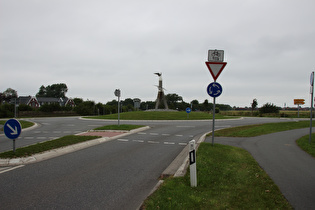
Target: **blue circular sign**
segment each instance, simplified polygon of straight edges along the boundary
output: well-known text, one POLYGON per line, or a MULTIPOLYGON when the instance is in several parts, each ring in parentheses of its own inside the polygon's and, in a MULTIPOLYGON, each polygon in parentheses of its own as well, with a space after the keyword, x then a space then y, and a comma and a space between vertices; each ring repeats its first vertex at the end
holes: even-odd
POLYGON ((210 83, 207 88, 207 90, 208 94, 212 97, 217 97, 221 95, 222 93, 222 87, 219 83, 215 82, 211 83, 210 83))
POLYGON ((6 136, 10 139, 14 139, 18 138, 21 133, 21 125, 19 121, 14 119, 11 119, 7 121, 6 122, 4 125, 3 129, 6 136))
POLYGON ((186 110, 187 113, 190 113, 191 112, 191 108, 187 107, 186 110))

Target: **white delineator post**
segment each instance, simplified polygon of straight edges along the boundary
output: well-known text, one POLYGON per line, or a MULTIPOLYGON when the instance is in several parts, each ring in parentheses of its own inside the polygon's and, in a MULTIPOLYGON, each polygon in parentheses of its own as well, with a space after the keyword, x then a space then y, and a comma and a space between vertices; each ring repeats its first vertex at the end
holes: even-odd
POLYGON ((195 140, 191 140, 189 143, 189 153, 190 169, 190 175, 191 187, 197 187, 197 181, 196 164, 196 159, 195 144, 195 140))

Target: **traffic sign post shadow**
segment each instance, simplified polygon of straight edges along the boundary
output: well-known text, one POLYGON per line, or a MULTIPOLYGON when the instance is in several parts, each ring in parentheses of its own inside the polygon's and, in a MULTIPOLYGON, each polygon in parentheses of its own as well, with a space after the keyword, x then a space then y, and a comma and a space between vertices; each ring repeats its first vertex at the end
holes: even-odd
POLYGON ((3 129, 5 134, 8 138, 13 140, 13 151, 15 154, 15 141, 19 136, 21 133, 21 129, 22 131, 21 125, 19 121, 15 119, 11 119, 5 122, 3 129))

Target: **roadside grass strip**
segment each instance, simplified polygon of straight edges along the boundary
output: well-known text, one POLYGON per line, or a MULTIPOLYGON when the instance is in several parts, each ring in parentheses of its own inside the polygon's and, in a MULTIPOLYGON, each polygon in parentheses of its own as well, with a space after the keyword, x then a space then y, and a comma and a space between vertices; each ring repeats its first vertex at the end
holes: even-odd
POLYGON ((295 129, 310 127, 310 121, 300 121, 296 122, 272 123, 261 124, 242 126, 223 129, 216 131, 215 132, 215 136, 220 137, 220 136, 231 137, 251 137, 268 134, 278 132, 295 129))
MULTIPOLYGON (((20 123, 22 128, 23 129, 33 126, 34 124, 35 123, 23 120, 19 120, 20 123)), ((0 120, 0 125, 4 125, 6 121, 7 120, 0 120)), ((0 131, 4 132, 3 131, 3 128, 1 128, 0 131)))
POLYGON ((139 128, 144 127, 143 125, 133 125, 123 124, 119 126, 117 125, 108 125, 96 128, 93 130, 121 130, 128 131, 139 128))
POLYGON ((17 148, 15 152, 11 151, 0 153, 0 158, 5 158, 3 159, 10 158, 15 158, 31 156, 35 154, 63 147, 70 145, 76 144, 81 142, 88 141, 93 139, 100 138, 100 136, 85 136, 69 135, 57 139, 39 143, 25 147, 21 148, 17 148))
POLYGON ((259 166, 249 153, 243 149, 229 146, 216 144, 213 146, 209 143, 201 143, 197 153, 197 187, 190 187, 190 175, 189 170, 184 177, 169 177, 164 182, 155 192, 144 201, 142 209, 292 209, 291 206, 271 179, 259 166))
POLYGON ((309 135, 306 135, 297 140, 296 142, 299 147, 312 156, 315 157, 315 133, 312 133, 311 138, 311 145, 309 142, 309 135))

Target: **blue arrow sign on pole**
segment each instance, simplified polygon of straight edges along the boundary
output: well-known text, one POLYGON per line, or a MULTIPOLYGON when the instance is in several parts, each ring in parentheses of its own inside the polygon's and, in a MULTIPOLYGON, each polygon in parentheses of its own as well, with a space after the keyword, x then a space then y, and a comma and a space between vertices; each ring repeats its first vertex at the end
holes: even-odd
POLYGON ((187 113, 190 113, 191 112, 191 108, 187 107, 186 110, 187 113))
POLYGON ((18 138, 21 133, 21 125, 19 121, 14 119, 11 119, 7 121, 6 122, 3 129, 4 129, 4 132, 6 136, 10 139, 14 139, 18 138))
POLYGON ((207 88, 207 91, 210 96, 215 98, 216 97, 220 96, 222 93, 222 87, 219 83, 215 82, 213 82, 209 84, 207 88))

